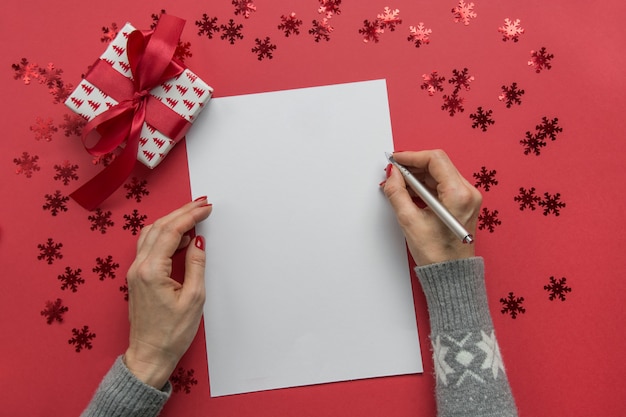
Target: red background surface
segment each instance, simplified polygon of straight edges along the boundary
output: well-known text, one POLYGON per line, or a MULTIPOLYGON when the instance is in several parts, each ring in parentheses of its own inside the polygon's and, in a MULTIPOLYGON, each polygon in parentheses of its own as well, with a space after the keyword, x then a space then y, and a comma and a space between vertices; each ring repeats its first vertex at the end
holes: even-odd
MULTIPOLYGON (((128 335, 127 305, 120 287, 134 254, 136 236, 124 228, 124 217, 137 209, 149 223, 190 199, 184 142, 178 145, 154 172, 138 165, 133 175, 146 180, 149 193, 139 203, 120 189, 102 207, 115 223, 103 233, 91 229, 90 214, 70 200, 56 216, 44 208, 46 193, 67 195, 103 167, 92 163, 76 135, 65 136, 60 128, 49 141, 37 140, 30 128, 39 116, 59 127, 69 110, 53 101, 46 88, 35 80, 29 85, 14 77, 12 66, 24 58, 41 66, 51 63, 63 70, 62 81, 74 85, 105 47, 101 27, 128 22, 147 29, 161 9, 188 20, 182 39, 191 43, 192 56, 185 63, 215 89, 216 97, 383 78, 387 79, 396 149, 444 148, 469 180, 482 166, 495 171, 498 184, 483 192, 485 208, 498 211, 499 226, 478 231, 476 249, 486 260, 489 301, 511 385, 522 416, 623 416, 625 388, 624 285, 624 152, 625 32, 623 2, 539 1, 475 1, 477 17, 466 26, 452 20, 453 1, 342 2, 341 13, 332 17, 330 40, 317 43, 308 32, 314 19, 321 19, 318 1, 254 1, 258 9, 247 19, 235 15, 231 1, 92 2, 5 0, 0 21, 3 140, 1 146, 0 262, 3 278, 1 326, 0 387, 3 416, 78 415, 116 356, 124 351, 128 335), (452 85, 431 97, 420 86, 423 74, 436 70, 447 79, 465 67, 475 78, 469 91, 463 91, 465 112, 451 116, 440 108, 452 85), (544 118, 557 118, 564 131, 537 154, 525 155, 519 141, 544 118), (358 32, 365 19, 374 20, 385 6, 399 9, 403 23, 393 32, 386 30, 378 43, 364 43, 358 32), (535 187, 538 195, 559 193, 565 205, 558 216, 521 208, 514 200, 521 188, 535 187), (205 12, 223 25, 231 18, 243 25, 243 38, 234 43, 198 35, 195 23, 205 12), (430 44, 417 48, 407 41, 408 27, 421 22, 433 30, 430 44), (517 42, 504 42, 498 30, 505 18, 520 19, 525 32, 517 42), (543 47, 553 54, 552 67, 537 74, 527 64, 531 51, 543 47), (74 329, 87 325, 95 335, 91 348, 77 352, 68 342, 74 329), (521 104, 507 108, 498 98, 502 86, 514 82, 525 90, 521 104), (472 128, 469 116, 478 106, 493 110, 494 125, 485 132, 472 128), (63 290, 57 277, 68 267, 81 270, 85 282, 74 292, 63 290), (51 264, 38 259, 40 245, 50 238, 63 244, 62 257, 51 264), (40 312, 59 297, 68 308, 62 323, 47 324, 40 312), (281 16, 293 12, 304 22, 298 35, 287 37, 277 28, 281 16), (65 185, 56 179, 54 166, 67 161, 77 165, 79 180, 65 185), (253 51, 254 39, 268 36, 277 47, 271 59, 258 60, 253 51), (25 152, 38 156, 39 169, 28 179, 13 161, 25 152), (95 259, 110 256, 120 265, 113 278, 98 279, 95 259), (553 301, 545 289, 550 277, 565 278, 572 291, 553 301), (524 312, 513 319, 499 300, 512 292, 523 299, 524 312)), ((172 396, 163 415, 260 416, 294 415, 303 416, 434 416, 435 408, 428 321, 422 290, 415 284, 416 309, 425 361, 425 374, 320 385, 210 399, 203 332, 199 334, 179 366, 193 371, 197 384, 172 396)), ((191 131, 187 140, 204 140, 191 131)))

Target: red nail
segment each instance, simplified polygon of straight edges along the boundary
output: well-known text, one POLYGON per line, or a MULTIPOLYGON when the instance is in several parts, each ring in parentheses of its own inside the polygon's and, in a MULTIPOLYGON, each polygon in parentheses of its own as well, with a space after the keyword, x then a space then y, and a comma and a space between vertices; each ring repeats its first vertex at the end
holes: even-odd
POLYGON ((198 197, 198 198, 194 200, 194 202, 198 202, 202 200, 206 200, 207 198, 207 196, 201 196, 203 197, 198 197))
POLYGON ((212 203, 208 203, 200 206, 201 208, 204 207, 212 207, 213 204, 212 203))
POLYGON ((194 243, 197 248, 204 251, 205 249, 205 243, 203 237, 198 235, 197 237, 196 235, 195 241, 194 243))
POLYGON ((389 178, 391 174, 392 170, 392 164, 388 164, 385 170, 386 172, 386 177, 389 178))
POLYGON ((383 181, 379 183, 379 187, 381 187, 381 188, 385 186, 386 182, 386 180, 383 180, 383 181))

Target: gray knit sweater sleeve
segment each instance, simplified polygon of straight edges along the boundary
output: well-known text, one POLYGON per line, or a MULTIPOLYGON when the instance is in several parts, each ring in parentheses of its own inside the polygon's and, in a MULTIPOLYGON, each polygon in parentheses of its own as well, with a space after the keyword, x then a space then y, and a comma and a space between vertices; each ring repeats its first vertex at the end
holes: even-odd
POLYGON ((172 389, 171 385, 168 381, 162 390, 158 390, 137 379, 128 369, 120 355, 100 384, 89 405, 81 415, 81 417, 153 417, 158 415, 171 393, 172 389))
POLYGON ((426 296, 431 326, 431 339, 436 381, 438 417, 511 417, 518 416, 496 339, 489 309, 484 281, 484 264, 482 258, 474 258, 445 262, 415 268, 416 272, 426 296))

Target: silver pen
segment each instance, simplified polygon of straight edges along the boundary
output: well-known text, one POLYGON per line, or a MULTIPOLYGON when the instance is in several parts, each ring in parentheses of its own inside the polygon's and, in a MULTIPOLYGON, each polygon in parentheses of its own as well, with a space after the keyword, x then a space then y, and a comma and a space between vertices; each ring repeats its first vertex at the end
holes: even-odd
POLYGON ((455 235, 464 243, 473 243, 473 237, 461 224, 441 203, 436 197, 432 195, 428 189, 418 180, 415 177, 407 168, 395 161, 392 154, 385 153, 388 160, 393 165, 401 172, 406 182, 409 186, 430 208, 455 235))

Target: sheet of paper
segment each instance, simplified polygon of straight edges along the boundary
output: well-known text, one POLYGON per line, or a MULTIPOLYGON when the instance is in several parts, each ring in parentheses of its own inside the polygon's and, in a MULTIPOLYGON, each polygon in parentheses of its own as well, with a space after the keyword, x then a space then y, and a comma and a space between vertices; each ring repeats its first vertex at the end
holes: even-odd
POLYGON ((205 236, 207 257, 205 323, 211 395, 216 396, 339 381, 423 372, 405 243, 388 203, 379 188, 386 164, 384 152, 393 149, 392 135, 385 80, 371 81, 214 99, 195 124, 193 139, 187 142, 191 187, 194 197, 206 195, 214 205, 212 216, 196 229, 205 236))

